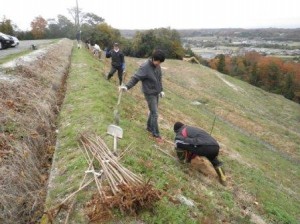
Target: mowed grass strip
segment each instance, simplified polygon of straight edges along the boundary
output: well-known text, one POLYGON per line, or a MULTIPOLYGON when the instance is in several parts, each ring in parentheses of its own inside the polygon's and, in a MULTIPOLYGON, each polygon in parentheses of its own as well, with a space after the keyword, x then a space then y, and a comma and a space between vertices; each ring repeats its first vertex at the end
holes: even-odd
MULTIPOLYGON (((112 137, 106 134, 106 129, 109 124, 113 123, 113 113, 117 100, 118 94, 116 77, 109 82, 103 78, 103 74, 104 64, 95 59, 87 50, 74 48, 69 76, 67 82, 67 87, 66 96, 61 111, 59 121, 59 130, 57 144, 57 148, 55 153, 51 179, 49 185, 49 191, 47 201, 47 208, 54 206, 65 198, 71 193, 77 190, 88 166, 78 145, 78 135, 82 132, 95 132, 103 137, 109 146, 112 146, 112 137)), ((135 120, 123 118, 122 117, 126 112, 126 107, 130 107, 137 102, 133 95, 124 95, 122 100, 121 113, 121 122, 120 126, 124 129, 124 138, 119 141, 119 148, 124 150, 131 142, 133 148, 130 153, 126 154, 123 162, 127 167, 135 172, 143 175, 146 180, 151 179, 158 188, 165 188, 170 181, 169 178, 175 176, 184 179, 184 174, 181 170, 177 171, 177 163, 158 153, 153 147, 154 142, 148 136, 145 130, 141 127, 140 122, 145 120, 144 113, 137 113, 135 120), (167 172, 162 167, 171 165, 167 172)), ((141 213, 139 219, 143 220, 148 223, 163 223, 167 222, 172 223, 180 222, 187 223, 197 223, 198 218, 192 219, 189 217, 191 212, 186 205, 176 204, 169 201, 168 197, 164 197, 151 212, 147 211, 141 213)), ((86 223, 87 219, 84 212, 84 205, 91 198, 91 194, 96 192, 96 187, 92 185, 77 195, 75 207, 70 219, 76 223, 86 223)), ((178 186, 179 179, 173 178, 172 189, 188 184, 184 182, 178 186)), ((123 215, 116 212, 116 219, 125 219, 123 215)), ((128 222, 134 222, 135 218, 126 217, 128 222)), ((109 65, 107 65, 105 70, 109 70, 109 65)), ((202 214, 199 211, 194 214, 202 214)), ((214 212, 210 211, 209 214, 214 212)))

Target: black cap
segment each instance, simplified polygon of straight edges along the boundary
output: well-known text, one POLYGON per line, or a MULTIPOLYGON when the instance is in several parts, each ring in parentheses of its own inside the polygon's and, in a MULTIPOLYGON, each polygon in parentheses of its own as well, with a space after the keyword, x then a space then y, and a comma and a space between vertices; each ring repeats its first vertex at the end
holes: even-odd
POLYGON ((174 125, 174 132, 177 132, 184 124, 181 122, 176 122, 174 125))

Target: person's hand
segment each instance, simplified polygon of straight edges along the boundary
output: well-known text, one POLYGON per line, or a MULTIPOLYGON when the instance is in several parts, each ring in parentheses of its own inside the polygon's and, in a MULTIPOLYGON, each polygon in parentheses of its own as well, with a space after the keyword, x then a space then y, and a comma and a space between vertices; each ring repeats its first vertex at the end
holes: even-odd
POLYGON ((128 89, 124 84, 123 86, 119 86, 119 91, 127 91, 128 89))
POLYGON ((162 91, 163 92, 159 92, 161 93, 159 94, 162 99, 165 95, 166 94, 162 91))
POLYGON ((126 67, 124 62, 122 65, 122 69, 124 73, 126 67))

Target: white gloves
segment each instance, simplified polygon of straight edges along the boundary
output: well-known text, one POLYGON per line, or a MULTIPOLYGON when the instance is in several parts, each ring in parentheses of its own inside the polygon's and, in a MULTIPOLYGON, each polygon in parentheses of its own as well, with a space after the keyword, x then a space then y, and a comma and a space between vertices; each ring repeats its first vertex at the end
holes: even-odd
POLYGON ((127 91, 128 90, 126 86, 124 84, 123 86, 119 86, 119 91, 127 91))
POLYGON ((162 99, 165 95, 166 94, 162 91, 163 92, 159 92, 161 93, 159 94, 162 99))

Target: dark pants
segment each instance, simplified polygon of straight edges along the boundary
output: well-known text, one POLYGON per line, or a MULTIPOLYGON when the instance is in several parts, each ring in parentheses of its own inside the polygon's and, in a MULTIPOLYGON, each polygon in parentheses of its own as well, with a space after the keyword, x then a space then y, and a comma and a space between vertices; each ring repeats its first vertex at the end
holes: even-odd
MULTIPOLYGON (((197 155, 206 157, 212 164, 215 168, 216 167, 221 165, 221 163, 217 158, 217 157, 219 153, 219 146, 217 145, 202 145, 196 146, 192 145, 184 144, 177 143, 177 148, 182 149, 197 155)), ((190 162, 189 160, 188 162, 190 162)))
POLYGON ((148 106, 150 112, 148 116, 147 126, 147 130, 151 132, 152 133, 154 137, 156 137, 160 136, 158 125, 158 107, 159 95, 152 95, 144 94, 147 102, 148 106))
POLYGON ((107 78, 108 80, 113 76, 116 71, 118 71, 118 75, 120 86, 122 83, 122 79, 123 71, 122 66, 120 66, 116 67, 112 66, 110 72, 108 74, 107 78))

